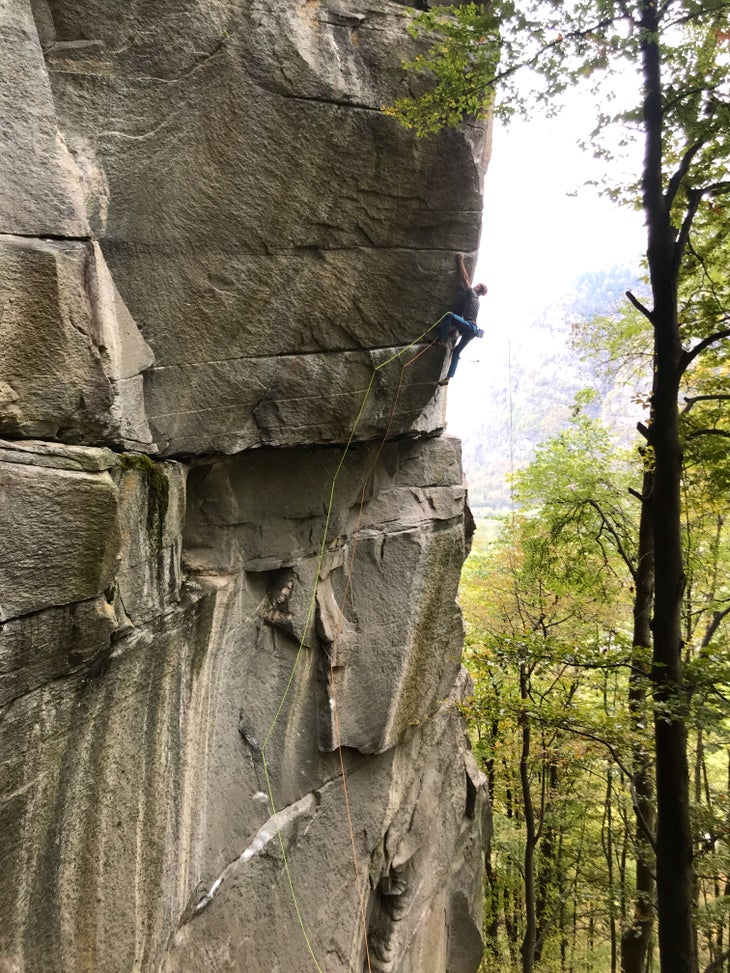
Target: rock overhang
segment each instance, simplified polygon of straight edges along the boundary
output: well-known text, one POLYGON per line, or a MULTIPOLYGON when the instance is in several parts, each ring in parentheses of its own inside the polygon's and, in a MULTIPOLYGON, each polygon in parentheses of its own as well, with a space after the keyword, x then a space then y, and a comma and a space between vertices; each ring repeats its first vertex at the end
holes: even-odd
MULTIPOLYGON (((476 152, 472 133, 450 131, 419 141, 379 110, 407 84, 400 63, 413 42, 405 35, 402 8, 389 1, 342 5, 336 2, 241 5, 194 3, 183 17, 175 4, 127 5, 123 15, 102 12, 96 3, 50 2, 57 37, 46 53, 58 130, 77 163, 67 196, 83 194, 91 225, 119 291, 156 359, 145 367, 146 396, 156 444, 168 454, 240 450, 251 446, 345 441, 356 416, 372 349, 402 350, 425 335, 456 294, 453 251, 474 251, 480 234, 484 133, 476 152), (329 393, 343 396, 326 421, 281 434, 300 402, 329 393)), ((434 354, 406 373, 404 385, 411 404, 399 427, 433 432, 443 427, 443 402, 434 394, 443 356, 434 354)))

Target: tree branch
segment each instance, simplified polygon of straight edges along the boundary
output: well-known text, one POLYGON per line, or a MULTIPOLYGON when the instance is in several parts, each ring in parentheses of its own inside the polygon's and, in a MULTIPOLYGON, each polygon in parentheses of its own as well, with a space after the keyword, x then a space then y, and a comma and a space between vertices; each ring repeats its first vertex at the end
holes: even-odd
POLYGON ((711 184, 704 188, 704 193, 715 196, 719 195, 723 195, 730 192, 730 181, 726 180, 711 184))
POLYGON ((685 396, 684 400, 686 404, 685 408, 682 410, 682 414, 688 414, 696 402, 703 401, 725 401, 730 400, 730 394, 718 394, 712 395, 708 394, 689 397, 685 396))
POLYGON ((629 782, 633 808, 637 822, 640 826, 644 836, 655 854, 657 850, 656 839, 649 827, 643 814, 636 791, 633 776, 630 776, 629 782))
POLYGON ((687 435, 687 439, 692 439, 707 435, 708 436, 718 436, 722 438, 730 438, 730 431, 722 430, 721 429, 707 428, 708 429, 695 430, 687 435))
POLYGON ((707 626, 702 642, 701 648, 707 648, 709 644, 723 620, 730 614, 730 606, 722 610, 714 612, 710 621, 707 626))
POLYGON ((688 240, 688 249, 699 263, 702 269, 705 278, 709 287, 710 292, 718 307, 723 310, 724 316, 721 320, 723 322, 728 320, 728 316, 725 312, 722 296, 718 294, 718 286, 714 279, 710 270, 707 265, 706 257, 695 249, 691 240, 688 240))
MULTIPOLYGON (((670 26, 675 26, 682 25, 693 22, 697 19, 697 13, 695 9, 681 16, 677 16, 670 22, 670 26)), ((712 13, 719 14, 724 10, 730 8, 730 3, 726 2, 720 2, 713 8, 712 13)), ((666 0, 662 7, 661 11, 662 15, 669 9, 674 0, 666 0)))
POLYGON ((665 197, 667 207, 668 211, 672 206, 677 193, 684 178, 689 170, 692 160, 697 153, 705 144, 705 140, 699 140, 687 148, 676 171, 669 180, 665 197))
POLYGON ((535 54, 513 64, 501 71, 497 72, 487 80, 464 88, 465 94, 483 94, 488 90, 497 88, 500 83, 526 68, 534 68, 540 61, 543 56, 555 48, 564 46, 567 40, 578 40, 590 37, 613 24, 616 18, 609 15, 590 27, 568 31, 543 44, 535 54))
POLYGON ((687 188, 687 209, 685 213, 681 228, 674 246, 673 265, 673 272, 675 279, 678 278, 682 259, 689 240, 690 231, 700 203, 703 195, 703 191, 687 188))
POLYGON ((681 374, 693 360, 707 348, 713 344, 730 336, 730 327, 709 336, 701 341, 691 349, 683 352, 681 370, 681 374))
POLYGON ((652 314, 634 295, 630 290, 626 290, 625 295, 632 305, 638 310, 653 324, 653 318, 652 314))
POLYGON ((716 973, 716 971, 720 971, 723 965, 728 958, 730 958, 730 948, 717 957, 704 969, 704 973, 716 973))
POLYGON ((664 105, 664 112, 665 116, 669 112, 677 105, 687 99, 708 92, 716 91, 720 86, 718 83, 713 85, 703 85, 685 90, 683 90, 673 99, 664 105))
POLYGON ((615 763, 626 776, 627 778, 631 779, 631 773, 624 763, 619 752, 618 752, 613 744, 604 738, 588 731, 577 727, 568 720, 558 722, 558 724, 562 729, 583 739, 590 740, 599 744, 607 749, 615 763))
MULTIPOLYGON (((678 275, 682 258, 689 239, 690 231, 700 202, 705 195, 723 195, 730 191, 730 181, 722 181, 696 189, 687 188, 688 205, 677 240, 675 244, 673 267, 674 275, 678 275)), ((694 155, 705 143, 701 141, 696 143, 688 149, 683 158, 678 169, 671 178, 666 194, 667 206, 670 207, 694 155)))
POLYGON ((630 11, 626 0, 619 0, 619 5, 626 19, 634 26, 636 26, 637 22, 634 17, 632 12, 630 11))
POLYGON ((613 540, 617 551, 627 568, 633 580, 636 581, 636 569, 631 558, 627 553, 623 545, 622 541, 614 524, 608 520, 601 507, 596 501, 590 499, 586 502, 595 509, 607 531, 613 540))
POLYGON ((632 799, 637 820, 640 824, 646 838, 652 848, 656 853, 656 840, 642 815, 635 792, 632 773, 625 765, 615 747, 607 740, 587 731, 577 728, 568 721, 560 723, 563 729, 580 737, 600 744, 606 748, 614 761, 630 783, 632 799))

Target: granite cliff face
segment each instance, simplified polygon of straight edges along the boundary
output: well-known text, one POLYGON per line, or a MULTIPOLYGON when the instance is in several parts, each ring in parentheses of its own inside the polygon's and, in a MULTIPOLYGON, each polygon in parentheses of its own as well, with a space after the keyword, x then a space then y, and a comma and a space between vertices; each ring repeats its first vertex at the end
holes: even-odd
POLYGON ((378 110, 407 85, 398 65, 409 48, 402 5, 392 0, 238 0, 0 0, 0 324, 0 852, 4 878, 0 909, 0 973, 349 971, 474 973, 481 957, 481 887, 487 799, 457 708, 469 684, 460 666, 461 624, 455 597, 470 522, 458 442, 443 435, 443 347, 428 347, 423 336, 459 290, 453 251, 474 251, 478 241, 486 136, 477 126, 419 143, 378 110))

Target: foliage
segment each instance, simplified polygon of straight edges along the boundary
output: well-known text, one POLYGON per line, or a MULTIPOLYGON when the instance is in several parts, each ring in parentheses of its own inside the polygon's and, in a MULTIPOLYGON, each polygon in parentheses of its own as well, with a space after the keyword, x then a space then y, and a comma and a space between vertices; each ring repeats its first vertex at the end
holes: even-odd
MULTIPOLYGON (((649 300, 627 293, 632 306, 651 328, 651 367, 647 390, 648 420, 638 426, 643 436, 641 510, 635 558, 637 566, 651 566, 651 577, 633 567, 621 509, 571 501, 555 464, 543 471, 560 495, 540 508, 549 530, 527 517, 521 530, 520 558, 513 554, 511 632, 502 647, 513 651, 518 687, 519 786, 524 814, 524 918, 520 949, 523 973, 530 973, 542 955, 548 929, 557 922, 543 892, 543 867, 557 880, 560 901, 566 872, 556 851, 561 838, 549 823, 546 799, 557 780, 553 767, 563 731, 583 732, 554 722, 547 691, 557 693, 563 714, 579 695, 581 680, 565 658, 556 672, 544 669, 573 623, 584 620, 583 598, 591 590, 599 604, 605 599, 602 576, 621 574, 610 567, 612 551, 636 584, 634 641, 641 647, 652 642, 651 691, 654 708, 654 758, 656 765, 656 837, 640 810, 648 805, 646 746, 632 747, 632 767, 624 763, 607 727, 598 736, 633 782, 643 780, 636 815, 635 851, 637 891, 644 858, 639 829, 655 850, 659 954, 662 971, 694 970, 697 955, 698 889, 704 876, 691 863, 699 842, 690 813, 689 738, 699 696, 709 699, 692 667, 691 645, 699 617, 707 619, 697 658, 708 649, 726 615, 718 571, 708 574, 686 554, 715 514, 718 552, 723 539, 723 518, 714 508, 718 479, 702 471, 720 467, 714 449, 696 450, 691 477, 682 478, 685 447, 730 437, 719 415, 706 417, 707 408, 724 400, 724 391, 693 394, 680 424, 678 411, 680 384, 702 353, 706 383, 723 376, 722 340, 730 336, 730 323, 712 262, 726 247, 716 212, 730 191, 730 53, 728 49, 730 0, 633 0, 525 0, 495 0, 488 9, 494 16, 493 35, 481 37, 450 27, 478 14, 476 7, 431 15, 446 17, 450 42, 433 48, 426 66, 440 86, 438 98, 414 98, 393 109, 404 123, 422 135, 489 106, 498 85, 502 93, 496 110, 553 111, 562 92, 582 80, 594 95, 596 125, 589 138, 599 158, 614 157, 602 135, 618 122, 625 140, 641 139, 644 159, 632 174, 613 183, 607 170, 604 188, 613 198, 641 206, 646 218, 649 300), (628 63, 642 68, 626 105, 613 100, 610 86, 596 97, 602 82, 628 63), (597 553, 593 555, 589 511, 600 516, 597 553), (553 613, 571 597, 575 599, 566 615, 553 613), (485 43, 493 55, 479 60, 476 52, 485 43), (537 740, 541 781, 535 793, 537 740), (653 596, 652 631, 645 625, 653 596), (603 563, 603 572, 591 568, 594 556, 603 563), (698 611, 693 592, 702 596, 698 611), (692 503, 682 495, 691 488, 692 503)), ((622 938, 622 960, 638 973, 645 969, 650 924, 643 915, 622 938), (627 948, 640 937, 640 952, 627 948)), ((630 731, 638 731, 647 693, 635 681, 645 673, 632 653, 627 693, 630 731)), ((698 718, 694 799, 704 769, 704 722, 698 718)), ((610 887, 614 878, 610 824, 605 848, 610 887)), ((710 960, 722 950, 722 936, 709 930, 710 960)), ((586 620, 602 645, 599 611, 586 620)), ((611 915, 612 969, 616 964, 616 928, 611 915)), ((645 911, 652 894, 642 885, 645 902, 637 902, 637 913, 645 911)), ((566 441, 556 444, 570 463, 574 458, 566 441)), ((609 774, 604 819, 611 814, 609 774)), ((617 591, 613 591, 609 607, 621 611, 617 591)))
MULTIPOLYGON (((571 428, 540 448, 534 463, 518 477, 517 492, 526 512, 505 521, 503 533, 485 550, 476 550, 467 563, 460 596, 467 620, 467 663, 475 680, 475 694, 467 708, 475 738, 475 750, 487 769, 494 803, 495 837, 490 869, 490 915, 492 968, 520 965, 514 945, 525 936, 526 799, 535 805, 535 900, 541 969, 558 968, 565 950, 605 966, 615 908, 611 871, 602 848, 605 808, 595 794, 616 778, 616 767, 628 761, 632 729, 616 700, 625 694, 631 648, 630 635, 619 623, 619 604, 628 609, 630 577, 614 544, 591 544, 590 537, 601 532, 601 516, 590 502, 593 490, 610 495, 610 465, 618 480, 626 473, 623 459, 616 455, 606 431, 577 407, 571 428), (521 791, 520 762, 524 757, 524 731, 529 724, 533 735, 528 761, 528 795, 521 791)), ((627 813, 630 799, 625 783, 613 794, 611 814, 627 813)))
MULTIPOLYGON (((698 477, 709 478, 714 495, 720 500, 727 495, 730 488, 730 426, 728 422, 728 403, 730 399, 730 364, 725 346, 721 344, 706 348, 701 357, 696 358, 688 372, 680 420, 683 434, 688 483, 694 483, 698 477)), ((727 271, 730 260, 730 236, 722 210, 710 213, 712 217, 693 237, 688 256, 688 270, 680 288, 680 313, 684 335, 693 347, 730 323, 730 281, 727 271)))
MULTIPOLYGON (((526 825, 519 773, 524 721, 528 718, 534 731, 528 776, 538 824, 535 870, 544 926, 539 969, 610 970, 620 931, 630 920, 634 888, 629 862, 637 852, 632 824, 631 762, 639 733, 641 746, 651 752, 650 720, 633 727, 626 705, 629 675, 638 658, 631 644, 631 610, 638 504, 624 488, 637 471, 625 451, 617 447, 601 422, 586 415, 590 394, 579 399, 570 427, 540 447, 533 462, 515 478, 519 512, 504 517, 501 530, 485 542, 478 539, 465 567, 460 595, 467 625, 465 659, 476 687, 466 706, 475 752, 487 772, 493 801, 494 835, 490 857, 486 926, 489 936, 483 971, 522 969, 518 947, 525 930, 524 864, 526 825), (520 695, 520 675, 527 675, 527 694, 520 695)), ((720 622, 707 642, 708 627, 729 604, 730 539, 711 496, 693 486, 693 503, 687 509, 688 588, 685 603, 694 775, 699 783, 694 789, 692 819, 698 858, 697 910, 701 955, 710 961, 730 926, 723 877, 730 865, 728 786, 730 674, 726 630, 720 622)))
POLYGON ((408 128, 415 128, 420 135, 435 132, 446 125, 454 127, 467 115, 485 118, 491 107, 491 98, 478 86, 463 85, 465 77, 491 77, 496 71, 500 54, 499 27, 492 10, 470 2, 458 8, 457 14, 448 6, 420 12, 408 27, 412 37, 426 36, 432 41, 427 50, 403 64, 408 71, 416 74, 425 73, 431 82, 417 99, 400 99, 392 106, 384 106, 384 112, 400 118, 408 128))
MULTIPOLYGON (((426 51, 404 66, 413 74, 431 82, 426 91, 414 97, 401 99, 385 110, 422 136, 458 124, 466 117, 483 115, 495 107, 499 115, 552 113, 559 109, 562 93, 579 85, 593 95, 597 106, 595 127, 589 138, 595 153, 608 160, 640 131, 641 99, 622 105, 612 82, 617 73, 638 64, 647 29, 641 25, 641 4, 621 0, 529 0, 494 0, 490 2, 447 6, 412 13, 411 32, 423 38, 426 51), (610 125, 622 127, 618 145, 609 150, 602 136, 610 125)), ((665 153, 668 166, 679 165, 688 144, 700 143, 692 157, 702 185, 723 181, 727 176, 719 160, 727 156, 729 123, 727 34, 728 0, 671 0, 662 6, 662 56, 667 79, 665 89, 665 153)))

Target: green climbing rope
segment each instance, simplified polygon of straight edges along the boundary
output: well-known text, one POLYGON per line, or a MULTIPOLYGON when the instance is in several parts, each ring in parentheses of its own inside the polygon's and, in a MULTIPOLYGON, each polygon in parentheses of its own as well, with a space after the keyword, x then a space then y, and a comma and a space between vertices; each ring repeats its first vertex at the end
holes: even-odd
POLYGON ((446 316, 447 312, 420 335, 374 368, 368 385, 365 391, 351 431, 336 468, 331 482, 322 539, 319 550, 315 578, 302 633, 287 683, 261 747, 261 754, 270 805, 275 824, 287 880, 296 916, 308 950, 318 973, 323 973, 310 940, 301 912, 285 849, 283 838, 279 827, 276 807, 266 754, 266 748, 279 721, 292 686, 314 614, 318 589, 327 546, 337 481, 350 450, 359 426, 377 374, 380 370, 400 358, 424 339, 426 335, 439 325, 446 316))

